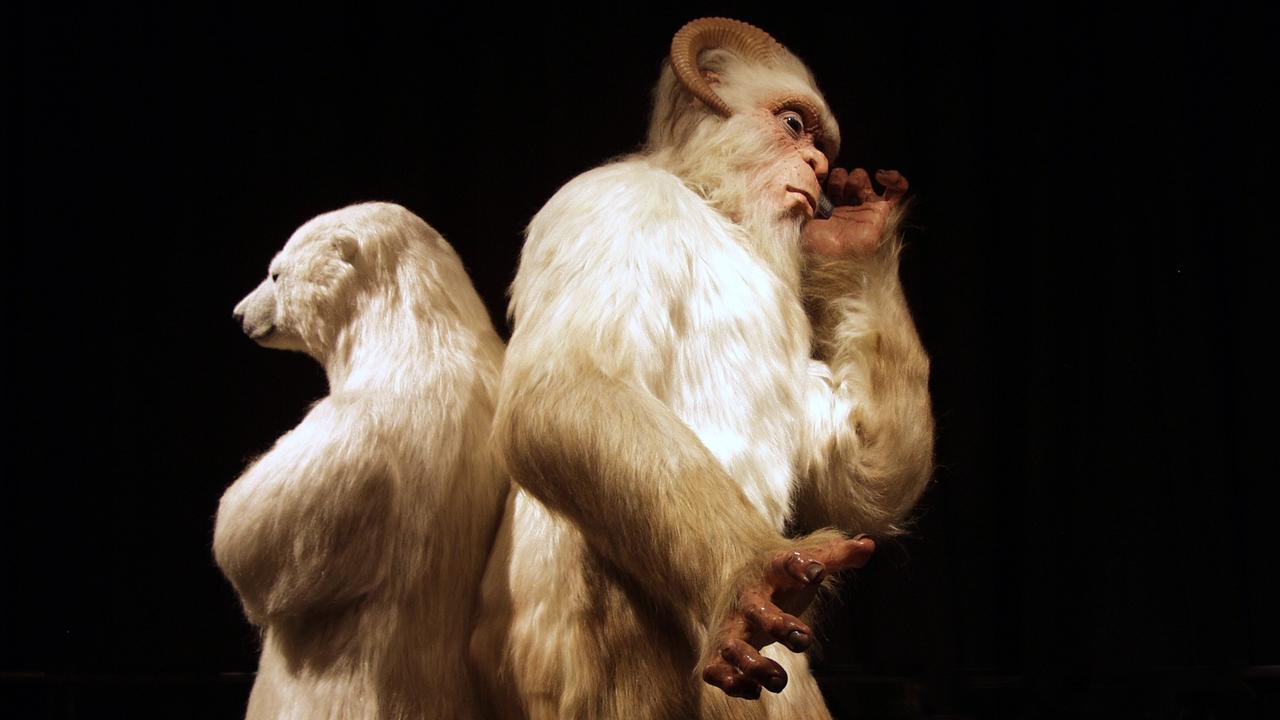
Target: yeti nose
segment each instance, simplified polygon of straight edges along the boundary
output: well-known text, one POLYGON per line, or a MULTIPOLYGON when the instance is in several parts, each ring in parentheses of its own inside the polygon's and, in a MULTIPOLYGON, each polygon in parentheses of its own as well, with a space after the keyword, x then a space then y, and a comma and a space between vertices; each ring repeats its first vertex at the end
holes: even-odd
POLYGON ((233 312, 233 318, 239 327, 243 330, 244 324, 244 312, 241 308, 237 307, 233 312))

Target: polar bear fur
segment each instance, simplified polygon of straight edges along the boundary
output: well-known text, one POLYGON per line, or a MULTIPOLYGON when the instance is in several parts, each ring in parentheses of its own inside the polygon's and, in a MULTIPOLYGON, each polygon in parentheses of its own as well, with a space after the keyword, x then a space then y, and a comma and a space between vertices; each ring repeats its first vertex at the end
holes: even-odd
POLYGON ((422 220, 398 205, 371 202, 322 215, 301 226, 271 263, 269 277, 237 306, 236 315, 249 335, 264 346, 306 352, 325 367, 331 392, 225 491, 217 517, 213 549, 219 565, 238 591, 249 619, 263 630, 263 651, 248 710, 248 718, 464 718, 476 715, 475 682, 465 662, 480 579, 508 487, 493 470, 486 447, 504 346, 450 244, 422 220))

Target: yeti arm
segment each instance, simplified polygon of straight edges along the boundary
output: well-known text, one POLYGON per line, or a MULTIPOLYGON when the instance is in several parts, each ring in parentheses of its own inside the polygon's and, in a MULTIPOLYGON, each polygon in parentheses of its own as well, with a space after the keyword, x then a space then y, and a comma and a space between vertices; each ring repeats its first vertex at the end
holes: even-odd
POLYGON ((898 277, 899 240, 894 231, 898 212, 893 213, 883 234, 888 239, 867 256, 833 258, 812 254, 807 258, 804 292, 813 323, 818 360, 812 361, 808 405, 811 430, 815 443, 808 474, 797 495, 797 510, 801 527, 835 526, 848 532, 894 533, 925 488, 933 467, 933 424, 928 387, 929 362, 916 331, 898 277))
POLYGON ((217 517, 214 542, 215 559, 240 594, 250 620, 259 625, 273 617, 332 607, 356 599, 387 579, 395 482, 373 413, 362 398, 349 396, 332 396, 318 403, 296 428, 281 438, 270 451, 258 459, 223 495, 217 517))
POLYGON ((688 238, 717 230, 707 208, 671 176, 625 163, 585 174, 562 189, 532 221, 513 292, 514 331, 506 358, 494 429, 495 450, 512 477, 543 503, 575 524, 593 550, 641 584, 651 596, 691 622, 690 631, 705 630, 714 607, 736 574, 785 542, 768 524, 693 431, 658 398, 676 338, 671 316, 689 281, 688 238))

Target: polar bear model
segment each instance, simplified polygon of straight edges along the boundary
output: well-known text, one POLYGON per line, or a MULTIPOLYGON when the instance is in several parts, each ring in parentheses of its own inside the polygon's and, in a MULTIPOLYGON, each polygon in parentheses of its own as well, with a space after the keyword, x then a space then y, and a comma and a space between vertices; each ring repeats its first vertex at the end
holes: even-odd
POLYGON ((237 306, 234 314, 250 337, 265 347, 304 351, 325 366, 331 394, 317 403, 300 423, 246 470, 222 497, 213 541, 217 562, 239 593, 249 619, 265 631, 259 670, 249 703, 248 718, 461 718, 475 715, 474 681, 465 664, 478 586, 507 488, 492 469, 486 448, 503 346, 459 259, 447 242, 421 219, 397 205, 370 202, 322 215, 301 226, 271 263, 269 277, 237 306))

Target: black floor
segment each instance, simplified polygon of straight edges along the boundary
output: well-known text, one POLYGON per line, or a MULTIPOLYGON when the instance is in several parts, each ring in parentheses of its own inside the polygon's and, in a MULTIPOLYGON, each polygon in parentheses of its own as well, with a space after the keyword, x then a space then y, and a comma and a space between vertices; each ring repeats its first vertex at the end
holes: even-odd
MULTIPOLYGON (((1267 720, 1280 717, 1280 667, 1259 667, 1233 671, 1197 669, 1146 671, 1103 677, 1032 678, 997 674, 963 673, 948 677, 870 676, 848 668, 824 668, 818 674, 832 712, 838 719, 863 718, 879 720, 975 720, 1036 719, 1267 720)), ((60 675, 7 673, 0 677, 0 716, 8 719, 161 718, 176 720, 217 720, 242 717, 253 675, 238 673, 215 675, 60 675)))

